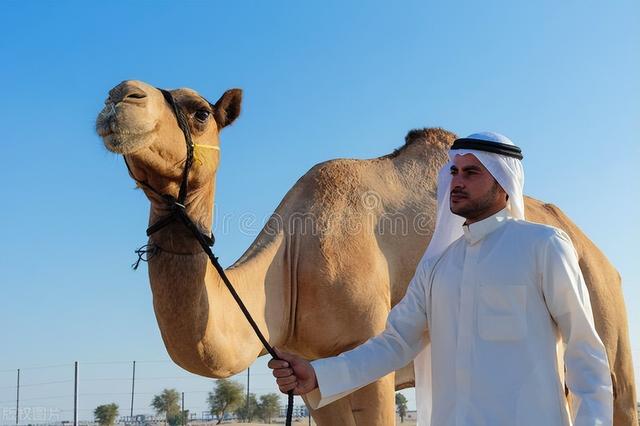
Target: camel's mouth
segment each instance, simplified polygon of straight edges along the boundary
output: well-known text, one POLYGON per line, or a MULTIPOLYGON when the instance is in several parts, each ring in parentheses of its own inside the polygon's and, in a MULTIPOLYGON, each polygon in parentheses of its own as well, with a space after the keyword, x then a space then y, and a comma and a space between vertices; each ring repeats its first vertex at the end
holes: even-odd
POLYGON ((106 148, 110 151, 119 154, 129 154, 134 152, 147 146, 151 143, 153 134, 156 132, 159 123, 154 123, 151 125, 148 121, 128 120, 120 118, 111 105, 107 105, 99 115, 96 121, 96 132, 101 137, 106 148))
POLYGON ((105 147, 110 151, 119 154, 131 154, 150 145, 152 140, 151 136, 155 130, 150 131, 141 133, 115 133, 113 132, 105 136, 102 136, 105 147))

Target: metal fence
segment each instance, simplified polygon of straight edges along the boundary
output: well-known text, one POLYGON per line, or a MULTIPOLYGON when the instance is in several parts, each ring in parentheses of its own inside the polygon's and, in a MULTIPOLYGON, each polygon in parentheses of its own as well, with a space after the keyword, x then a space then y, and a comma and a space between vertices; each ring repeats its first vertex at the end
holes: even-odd
MULTIPOLYGON (((151 361, 121 361, 75 362, 53 365, 0 370, 0 425, 45 425, 68 426, 95 426, 93 411, 97 406, 114 402, 119 408, 118 424, 142 426, 165 426, 165 418, 156 414, 150 404, 152 399, 166 388, 175 389, 181 394, 181 410, 188 410, 187 422, 192 426, 213 422, 217 419, 211 414, 207 401, 208 394, 214 391, 216 380, 199 376, 186 372, 169 360, 151 361)), ((244 388, 245 394, 252 393, 258 396, 269 393, 278 393, 274 380, 264 366, 247 370, 229 379, 240 383, 244 388)), ((301 419, 307 419, 309 414, 301 399, 297 399, 294 416, 301 419)), ((280 416, 284 415, 286 397, 282 394, 280 416)))

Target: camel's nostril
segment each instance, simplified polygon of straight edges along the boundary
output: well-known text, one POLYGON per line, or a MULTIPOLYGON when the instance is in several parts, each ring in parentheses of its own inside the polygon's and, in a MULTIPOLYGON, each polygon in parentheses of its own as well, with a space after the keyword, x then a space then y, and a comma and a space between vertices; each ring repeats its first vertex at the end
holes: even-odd
POLYGON ((147 96, 146 92, 141 88, 129 83, 122 83, 114 88, 109 92, 109 96, 108 100, 116 104, 123 102, 128 102, 135 103, 140 101, 146 98, 147 96))
POLYGON ((146 95, 147 94, 135 92, 137 93, 132 93, 125 96, 125 98, 142 99, 146 97, 146 95))

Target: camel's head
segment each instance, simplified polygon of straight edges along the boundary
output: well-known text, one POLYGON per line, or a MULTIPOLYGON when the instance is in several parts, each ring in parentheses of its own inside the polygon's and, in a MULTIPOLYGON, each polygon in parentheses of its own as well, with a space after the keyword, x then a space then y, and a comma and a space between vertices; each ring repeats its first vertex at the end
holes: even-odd
MULTIPOLYGON (((139 180, 145 181, 162 193, 177 194, 187 153, 185 138, 171 106, 159 89, 140 81, 124 81, 110 91, 103 110, 99 114, 96 123, 96 131, 102 138, 107 149, 111 151, 125 156, 133 174, 139 180)), ((196 92, 190 89, 182 88, 170 92, 177 105, 184 113, 195 145, 196 158, 190 173, 189 186, 194 190, 212 181, 219 162, 219 133, 222 128, 232 123, 239 116, 242 93, 240 89, 230 89, 215 104, 211 104, 196 92)))

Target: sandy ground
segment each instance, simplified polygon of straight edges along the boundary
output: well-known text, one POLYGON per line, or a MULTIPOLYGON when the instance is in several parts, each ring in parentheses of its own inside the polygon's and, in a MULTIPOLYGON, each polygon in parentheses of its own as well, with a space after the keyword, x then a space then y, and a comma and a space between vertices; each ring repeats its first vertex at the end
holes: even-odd
MULTIPOLYGON (((263 423, 224 423, 226 422, 220 423, 225 425, 226 426, 245 426, 249 425, 256 426, 271 426, 279 424, 284 424, 284 422, 282 421, 274 421, 271 425, 263 423)), ((293 421, 292 426, 308 426, 308 421, 305 420, 304 422, 294 422, 293 421)), ((311 425, 315 425, 315 422, 312 421, 311 425)))
MULTIPOLYGON (((249 425, 256 426, 271 426, 279 424, 284 424, 284 421, 275 421, 270 425, 262 423, 227 423, 223 422, 222 424, 226 426, 245 426, 249 425)), ((409 420, 405 420, 404 423, 400 423, 400 419, 398 417, 395 425, 410 426, 415 426, 417 422, 409 420)), ((294 421, 292 426, 308 426, 309 424, 307 419, 299 421, 294 421)), ((312 421, 311 425, 315 426, 317 424, 312 421)))

